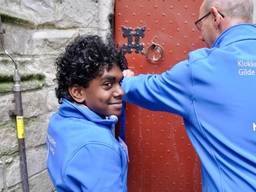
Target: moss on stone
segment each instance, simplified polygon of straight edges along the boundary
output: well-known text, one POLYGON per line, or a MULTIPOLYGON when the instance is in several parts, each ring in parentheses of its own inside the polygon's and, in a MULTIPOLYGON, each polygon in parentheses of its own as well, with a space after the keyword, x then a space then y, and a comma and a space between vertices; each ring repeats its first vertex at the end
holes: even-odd
POLYGON ((13 24, 25 26, 29 28, 35 28, 36 26, 33 22, 20 18, 4 14, 0 14, 1 16, 2 22, 5 23, 11 23, 13 24))
POLYGON ((35 29, 64 29, 63 27, 59 27, 54 23, 48 22, 40 24, 37 24, 31 21, 30 21, 20 18, 14 16, 1 13, 0 14, 2 22, 7 23, 9 23, 24 26, 28 28, 35 29))
POLYGON ((37 29, 62 29, 58 27, 53 23, 42 23, 44 24, 39 24, 37 27, 37 29))
POLYGON ((45 76, 41 74, 28 74, 26 75, 21 75, 21 81, 38 80, 45 80, 45 76))
MULTIPOLYGON (((21 75, 21 85, 22 91, 26 90, 39 89, 43 87, 45 83, 45 76, 41 74, 29 74, 25 75, 21 75)), ((0 73, 0 93, 7 93, 12 91, 13 89, 14 81, 13 83, 13 78, 12 76, 2 75, 0 73)))
POLYGON ((0 93, 4 93, 11 92, 12 91, 13 83, 7 82, 3 82, 5 83, 0 83, 0 93))
POLYGON ((36 79, 32 80, 24 81, 21 83, 22 91, 35 89, 39 89, 43 87, 45 83, 45 82, 41 80, 37 80, 36 79))
POLYGON ((10 75, 4 75, 0 74, 0 84, 7 82, 9 82, 13 81, 13 77, 10 75))

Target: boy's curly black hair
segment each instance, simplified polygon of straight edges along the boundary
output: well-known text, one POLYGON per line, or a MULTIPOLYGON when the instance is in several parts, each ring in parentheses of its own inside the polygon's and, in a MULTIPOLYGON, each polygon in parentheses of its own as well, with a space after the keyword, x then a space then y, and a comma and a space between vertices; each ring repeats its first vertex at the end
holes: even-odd
POLYGON ((79 36, 72 42, 66 47, 65 52, 58 57, 56 61, 57 69, 56 77, 58 85, 56 89, 56 95, 58 99, 59 103, 61 103, 63 98, 74 101, 72 97, 69 95, 68 88, 74 85, 82 86, 86 88, 89 86, 90 81, 103 73, 104 69, 110 70, 114 64, 117 64, 122 71, 125 67, 126 60, 125 59, 115 46, 114 42, 109 38, 106 44, 99 36, 93 35, 88 36, 79 36))

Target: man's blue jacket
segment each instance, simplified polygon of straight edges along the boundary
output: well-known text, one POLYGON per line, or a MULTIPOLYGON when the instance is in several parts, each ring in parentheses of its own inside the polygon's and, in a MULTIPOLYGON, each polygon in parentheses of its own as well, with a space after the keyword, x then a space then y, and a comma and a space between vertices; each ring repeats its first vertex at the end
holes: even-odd
POLYGON ((140 75, 133 77, 125 78, 123 82, 123 87, 126 94, 124 99, 129 102, 133 103, 148 109, 158 111, 164 111, 178 114, 182 116, 184 120, 187 133, 201 161, 202 187, 203 192, 256 192, 256 26, 248 24, 240 24, 232 27, 223 32, 214 43, 211 48, 205 48, 194 51, 189 54, 188 59, 183 61, 176 65, 171 69, 159 75, 140 75))
POLYGON ((112 129, 115 125, 117 118, 112 118, 104 119, 83 105, 80 105, 64 100, 60 107, 58 112, 53 115, 50 121, 48 129, 48 136, 47 140, 48 148, 48 170, 57 192, 126 192, 127 188, 126 184, 127 176, 128 157, 126 145, 122 142, 118 142, 113 135, 112 129))

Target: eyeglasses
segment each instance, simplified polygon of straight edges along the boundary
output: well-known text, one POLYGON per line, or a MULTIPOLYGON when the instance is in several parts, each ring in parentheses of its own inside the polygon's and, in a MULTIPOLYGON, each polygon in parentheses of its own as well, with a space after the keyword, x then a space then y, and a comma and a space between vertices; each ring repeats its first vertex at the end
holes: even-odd
MULTIPOLYGON (((211 15, 211 12, 210 11, 203 16, 197 20, 196 20, 194 24, 195 24, 195 25, 200 32, 201 28, 201 21, 210 15, 211 15)), ((224 19, 224 15, 218 11, 218 12, 224 19)))

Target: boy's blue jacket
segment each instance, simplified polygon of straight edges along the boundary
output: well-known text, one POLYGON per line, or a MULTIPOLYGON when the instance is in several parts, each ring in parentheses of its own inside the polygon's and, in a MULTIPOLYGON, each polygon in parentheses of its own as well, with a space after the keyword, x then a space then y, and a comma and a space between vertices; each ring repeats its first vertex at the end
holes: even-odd
POLYGON ((201 161, 202 187, 203 192, 256 192, 256 26, 248 24, 241 24, 230 28, 221 34, 210 49, 205 48, 194 51, 190 53, 188 59, 183 61, 176 65, 171 69, 158 75, 141 75, 125 78, 122 85, 126 94, 124 98, 127 101, 151 110, 160 111, 164 111, 178 114, 182 116, 184 120, 187 133, 201 161))
POLYGON ((64 100, 60 107, 58 112, 53 115, 50 121, 48 129, 48 136, 47 140, 48 148, 48 171, 56 189, 59 192, 126 192, 127 188, 126 184, 127 176, 128 157, 126 145, 123 143, 116 140, 113 134, 112 130, 115 125, 117 118, 112 118, 104 119, 99 116, 83 105, 80 105, 64 100))

